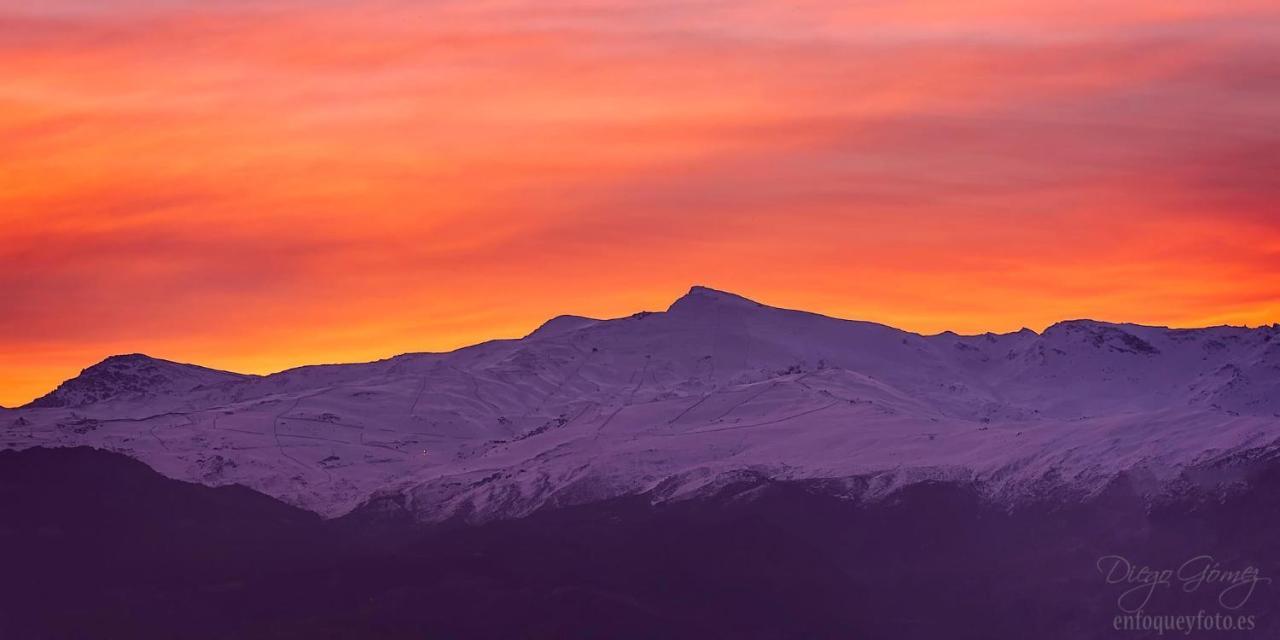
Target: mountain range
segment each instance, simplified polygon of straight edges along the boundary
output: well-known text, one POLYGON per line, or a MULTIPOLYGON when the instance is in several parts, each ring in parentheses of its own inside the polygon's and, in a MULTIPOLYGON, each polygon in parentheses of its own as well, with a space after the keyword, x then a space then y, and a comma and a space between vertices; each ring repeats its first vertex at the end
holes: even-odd
POLYGON ((134 457, 168 477, 214 486, 240 484, 331 519, 358 510, 429 522, 502 520, 546 510, 634 496, 656 504, 705 496, 743 480, 802 481, 827 495, 855 501, 875 501, 922 482, 960 482, 995 504, 1089 499, 1122 475, 1152 499, 1195 489, 1228 489, 1251 462, 1272 457, 1280 440, 1280 326, 1181 329, 1078 320, 1008 334, 920 335, 881 325, 776 308, 706 287, 694 287, 665 310, 606 320, 560 315, 521 339, 492 341, 446 353, 411 353, 369 363, 306 366, 264 376, 236 374, 134 354, 109 357, 24 407, 0 410, 0 449, 89 446, 134 457))

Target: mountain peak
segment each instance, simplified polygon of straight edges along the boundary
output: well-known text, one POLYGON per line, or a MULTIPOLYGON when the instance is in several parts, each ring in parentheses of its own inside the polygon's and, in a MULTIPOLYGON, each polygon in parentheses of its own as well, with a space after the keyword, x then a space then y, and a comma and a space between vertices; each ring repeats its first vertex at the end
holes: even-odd
POLYGON ((243 375, 155 358, 141 353, 129 353, 110 356, 81 371, 79 375, 62 383, 58 388, 27 405, 33 407, 74 407, 88 405, 103 401, 189 391, 201 386, 242 379, 243 375))
POLYGON ((93 367, 97 367, 107 365, 117 365, 121 364, 130 365, 143 365, 156 362, 163 362, 161 360, 142 353, 129 353, 112 355, 105 358, 93 367))
POLYGON ((1080 342, 1100 349, 1104 347, 1114 351, 1136 354, 1154 355, 1160 353, 1160 349, 1138 335, 1130 332, 1132 325, 1124 325, 1085 319, 1060 321, 1047 328, 1042 335, 1046 338, 1052 340, 1080 342))
POLYGON ((669 308, 669 312, 718 307, 761 308, 765 306, 742 296, 700 285, 694 285, 687 293, 675 301, 669 308))
POLYGON ((526 339, 535 338, 550 337, 574 331, 597 323, 600 321, 590 318, 572 315, 562 315, 551 318, 525 337, 526 339))
POLYGON ((1058 321, 1049 326, 1045 330, 1045 334, 1054 331, 1078 331, 1110 326, 1115 326, 1111 323, 1085 318, 1077 318, 1058 321))

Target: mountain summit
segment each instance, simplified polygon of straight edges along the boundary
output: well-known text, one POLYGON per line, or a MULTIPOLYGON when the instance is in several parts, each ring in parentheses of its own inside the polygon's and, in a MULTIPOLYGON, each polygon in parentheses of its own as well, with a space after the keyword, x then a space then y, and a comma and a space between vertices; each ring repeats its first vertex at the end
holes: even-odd
POLYGON ((760 308, 767 308, 765 305, 735 294, 722 291, 699 285, 695 285, 685 294, 672 303, 667 311, 676 312, 701 309, 722 308, 735 308, 739 309, 760 308))
POLYGON ((143 354, 136 353, 111 356, 85 369, 76 377, 66 381, 53 391, 33 401, 27 406, 35 408, 80 407, 113 400, 145 400, 162 396, 184 394, 205 386, 244 380, 248 376, 153 358, 143 354))

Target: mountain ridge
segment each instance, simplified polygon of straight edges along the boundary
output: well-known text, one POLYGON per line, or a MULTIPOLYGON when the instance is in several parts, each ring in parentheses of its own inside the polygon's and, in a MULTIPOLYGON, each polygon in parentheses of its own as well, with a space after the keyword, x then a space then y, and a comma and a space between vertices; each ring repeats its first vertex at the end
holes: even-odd
POLYGON ((0 419, 0 448, 88 445, 124 452, 173 477, 210 484, 241 483, 332 518, 380 496, 394 496, 422 519, 517 517, 542 508, 640 494, 663 500, 695 495, 745 474, 780 480, 826 480, 876 496, 928 479, 973 482, 996 500, 1019 500, 1048 491, 1089 494, 1119 474, 1141 468, 1156 492, 1189 469, 1250 451, 1270 452, 1280 436, 1280 334, 1275 327, 1180 329, 1083 321, 1060 322, 1042 333, 920 335, 877 324, 771 307, 705 287, 695 287, 665 310, 606 320, 559 315, 522 339, 495 340, 444 353, 411 353, 372 362, 301 367, 263 376, 242 376, 133 355, 117 359, 66 393, 61 403, 6 411, 0 419), (116 381, 122 392, 105 392, 116 381))
MULTIPOLYGON (((542 338, 583 329, 599 323, 620 320, 640 314, 669 313, 673 311, 708 310, 708 305, 722 305, 726 308, 740 310, 759 309, 803 314, 835 321, 883 327, 905 334, 925 338, 950 337, 966 338, 1001 337, 1027 335, 1043 336, 1053 333, 1081 328, 1097 328, 1180 331, 1231 330, 1271 330, 1280 332, 1280 324, 1252 327, 1232 325, 1174 328, 1168 326, 1096 320, 1088 318, 1076 318, 1057 321, 1039 332, 1026 327, 1010 332, 959 333, 948 329, 938 333, 919 333, 871 321, 843 318, 802 310, 771 306, 737 294, 702 285, 693 285, 687 292, 672 302, 665 311, 643 312, 620 318, 600 319, 570 314, 558 315, 546 321, 519 340, 542 338)), ((142 353, 132 353, 111 355, 81 371, 79 375, 64 381, 64 385, 99 367, 115 362, 147 361, 192 368, 244 378, 266 378, 308 368, 370 365, 396 359, 431 354, 450 354, 484 345, 488 342, 506 340, 501 338, 442 352, 408 352, 373 361, 305 364, 266 374, 248 374, 160 358, 142 353)), ((38 404, 56 393, 56 388, 47 394, 17 408, 50 406, 38 404)))

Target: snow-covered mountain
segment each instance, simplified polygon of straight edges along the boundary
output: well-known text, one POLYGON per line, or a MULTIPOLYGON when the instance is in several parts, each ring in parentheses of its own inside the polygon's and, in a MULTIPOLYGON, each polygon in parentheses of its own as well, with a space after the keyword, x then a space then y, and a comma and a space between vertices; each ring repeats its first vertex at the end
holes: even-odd
POLYGON ((302 367, 267 376, 246 376, 134 355, 109 358, 24 408, 0 410, 0 448, 89 445, 125 453, 172 477, 214 485, 240 483, 330 517, 359 507, 406 509, 421 520, 501 518, 628 494, 644 494, 657 502, 698 495, 745 478, 817 480, 832 493, 870 499, 926 478, 965 482, 997 501, 1094 493, 1120 473, 1143 479, 1155 493, 1188 481, 1226 483, 1238 462, 1271 455, 1280 440, 1280 327, 1177 329, 1078 320, 1009 334, 923 336, 880 325, 769 307, 728 293, 696 286, 664 311, 606 320, 559 316, 521 340, 497 340, 447 353, 408 354, 372 363, 302 367))
POLYGON ((208 386, 246 379, 248 376, 152 358, 141 354, 127 354, 110 357, 84 370, 76 377, 65 382, 53 391, 31 402, 28 407, 51 408, 85 406, 107 401, 154 405, 177 401, 184 395, 208 386))

